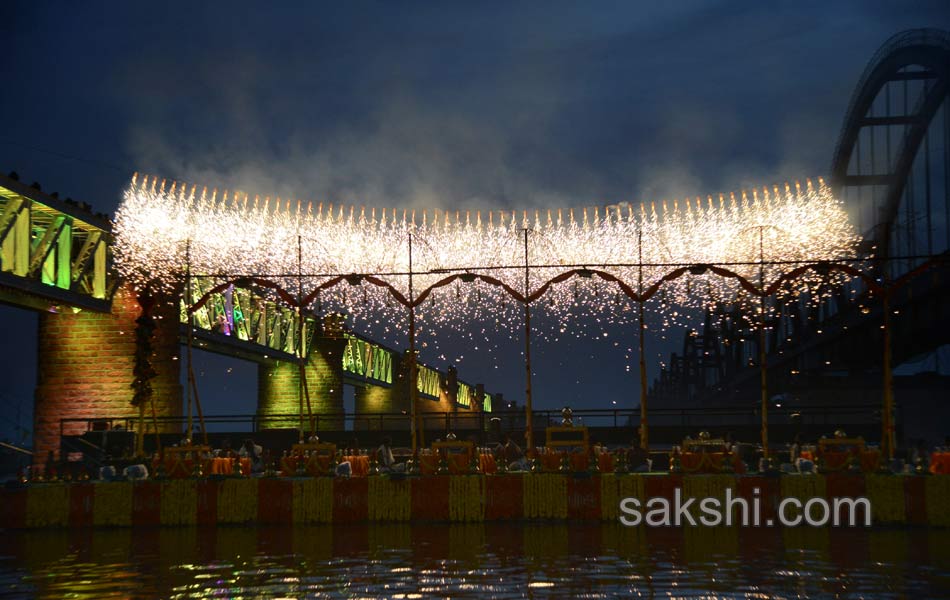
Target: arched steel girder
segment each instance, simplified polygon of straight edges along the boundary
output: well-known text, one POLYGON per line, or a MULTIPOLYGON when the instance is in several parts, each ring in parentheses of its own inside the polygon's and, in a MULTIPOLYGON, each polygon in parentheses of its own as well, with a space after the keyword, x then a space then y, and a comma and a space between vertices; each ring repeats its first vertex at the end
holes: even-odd
MULTIPOLYGON (((767 298, 777 294, 789 285, 810 271, 822 274, 838 272, 863 281, 868 290, 875 294, 887 295, 925 271, 947 263, 950 257, 945 253, 929 259, 886 285, 882 284, 871 274, 845 264, 820 261, 801 265, 782 274, 763 288, 758 287, 753 281, 730 269, 710 264, 698 264, 679 267, 670 271, 639 294, 631 286, 610 273, 594 269, 574 268, 557 275, 527 296, 527 302, 534 302, 542 298, 554 284, 561 283, 575 277, 589 278, 595 275, 602 280, 617 285, 619 291, 635 302, 646 302, 658 293, 663 286, 683 276, 710 273, 722 278, 735 280, 741 288, 752 296, 767 298)), ((277 283, 267 279, 252 277, 238 277, 221 282, 206 292, 186 309, 193 314, 208 302, 214 294, 222 292, 230 286, 241 287, 252 285, 273 290, 288 307, 293 308, 298 306, 297 298, 277 283)), ((468 284, 477 280, 503 289, 515 302, 525 302, 525 296, 501 281, 490 276, 467 273, 452 274, 427 288, 414 299, 412 306, 421 306, 434 290, 459 280, 468 284)), ((352 285, 353 281, 375 285, 389 290, 395 300, 408 308, 410 301, 386 282, 372 275, 352 275, 335 277, 323 283, 304 298, 304 307, 313 300, 317 291, 331 288, 340 285, 352 285)))
POLYGON ((932 29, 920 29, 902 32, 889 39, 876 53, 865 70, 852 96, 832 162, 831 183, 834 189, 867 185, 887 185, 887 190, 879 220, 872 235, 878 257, 890 256, 889 239, 903 193, 915 158, 933 117, 950 92, 950 32, 932 29), (908 125, 890 173, 848 174, 848 168, 862 127, 908 125), (932 81, 911 114, 894 116, 868 117, 869 108, 888 82, 905 81, 912 79, 932 81), (900 71, 907 66, 921 66, 923 71, 900 71))

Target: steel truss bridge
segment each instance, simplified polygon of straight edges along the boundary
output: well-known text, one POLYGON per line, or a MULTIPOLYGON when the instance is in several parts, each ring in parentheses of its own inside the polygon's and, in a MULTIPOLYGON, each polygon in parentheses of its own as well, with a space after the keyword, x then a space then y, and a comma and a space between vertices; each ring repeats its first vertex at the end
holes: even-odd
MULTIPOLYGON (((44 312, 88 311, 110 313, 112 298, 120 282, 113 269, 111 221, 107 215, 93 213, 87 204, 43 192, 39 184, 25 185, 13 174, 0 177, 0 302, 44 312)), ((306 359, 313 336, 322 334, 323 323, 313 314, 306 317, 300 330, 295 311, 278 302, 255 294, 253 286, 215 292, 201 278, 195 277, 192 303, 204 298, 201 307, 194 311, 194 334, 198 348, 263 363, 278 361, 298 362, 301 355, 306 359), (226 315, 228 326, 226 332, 216 329, 217 318, 226 315)), ((402 353, 354 333, 340 331, 347 341, 342 358, 344 384, 391 386, 403 360, 402 353)), ((432 366, 418 365, 418 394, 423 398, 438 401, 445 376, 432 366)), ((458 381, 457 405, 467 408, 476 403, 490 413, 493 395, 478 390, 474 384, 458 381)), ((183 296, 181 303, 181 340, 186 341, 189 304, 183 296)))
MULTIPOLYGON (((853 93, 832 159, 830 184, 864 234, 864 250, 874 255, 871 281, 859 279, 817 304, 805 300, 782 306, 778 316, 767 324, 766 344, 769 390, 778 403, 791 401, 806 403, 880 398, 887 381, 886 360, 896 365, 933 352, 950 343, 950 105, 950 32, 924 29, 903 32, 889 39, 870 60, 853 93), (893 289, 886 301, 875 284, 893 289)), ((682 351, 674 353, 650 390, 651 401, 662 404, 714 406, 752 400, 759 385, 759 340, 755 330, 727 306, 707 313, 699 326, 685 334, 682 351)), ((937 373, 922 384, 945 396, 950 381, 937 373)), ((897 385, 898 400, 911 394, 897 385)))
MULTIPOLYGON (((210 279, 195 276, 191 283, 192 303, 183 297, 180 303, 181 340, 187 343, 188 311, 192 310, 194 345, 201 349, 242 358, 256 362, 279 360, 293 362, 308 357, 314 334, 345 337, 346 341, 342 357, 343 379, 345 384, 391 387, 405 363, 404 353, 356 333, 343 330, 340 315, 326 315, 322 320, 316 312, 307 313, 300 324, 295 310, 266 297, 254 284, 243 287, 230 286, 220 290, 209 283, 210 279)), ((417 389, 419 397, 438 401, 445 375, 433 366, 418 364, 417 389)), ((492 412, 492 393, 477 392, 477 385, 459 380, 456 404, 466 409, 477 404, 486 412, 492 412)))
POLYGON ((112 295, 118 283, 111 271, 111 226, 108 216, 91 213, 89 205, 76 202, 70 198, 60 199, 56 193, 44 194, 38 184, 24 185, 12 172, 9 176, 0 176, 0 302, 46 311, 69 310, 75 308, 104 312, 110 311, 112 295))
MULTIPOLYGON (((774 392, 807 390, 833 377, 840 381, 881 381, 885 360, 899 363, 948 343, 950 317, 946 291, 950 275, 945 258, 950 250, 950 110, 947 99, 950 82, 950 33, 917 29, 894 36, 872 57, 853 94, 831 165, 831 182, 865 235, 865 250, 873 253, 875 269, 818 304, 803 302, 782 307, 777 318, 767 324, 764 344, 770 387, 774 392), (881 339, 888 319, 894 321, 889 340, 881 339), (882 347, 893 348, 893 357, 883 355, 882 347)), ((42 310, 81 309, 106 312, 118 283, 111 271, 110 224, 107 218, 9 177, 0 177, 0 301, 42 310)), ((211 286, 195 276, 190 297, 182 299, 180 314, 182 339, 192 334, 198 347, 260 362, 306 358, 314 336, 327 327, 313 313, 299 319, 293 302, 280 304, 257 290, 252 280, 232 287, 211 286), (190 311, 195 325, 188 327, 190 311)), ((743 398, 757 385, 758 338, 754 328, 726 306, 705 316, 704 326, 686 334, 683 351, 674 355, 648 395, 652 403, 669 406, 695 402, 733 402, 743 398)), ((405 354, 346 332, 347 344, 342 358, 346 383, 392 385, 405 354)), ((440 377, 435 369, 419 366, 417 390, 422 397, 438 398, 440 377)), ((490 410, 492 398, 461 382, 458 403, 482 403, 490 410)), ((608 274, 585 268, 563 273, 561 278, 597 276, 620 284, 608 274)), ((712 265, 682 266, 664 280, 701 268, 726 276, 727 271, 712 265)), ((650 296, 641 294, 620 285, 636 301, 647 301, 650 296)), ((472 274, 452 274, 444 282, 473 278, 472 274)), ((865 385, 869 394, 879 394, 884 384, 865 385)), ((531 301, 509 289, 515 301, 531 301)))

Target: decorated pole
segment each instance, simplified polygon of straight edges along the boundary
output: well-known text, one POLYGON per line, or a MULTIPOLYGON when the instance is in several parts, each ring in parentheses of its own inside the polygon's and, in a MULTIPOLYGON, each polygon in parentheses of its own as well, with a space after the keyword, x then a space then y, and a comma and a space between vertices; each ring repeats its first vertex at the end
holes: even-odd
POLYGON ((135 452, 136 456, 144 457, 145 420, 145 401, 139 403, 138 410, 138 422, 136 438, 136 448, 135 452))
POLYGON ((188 377, 188 385, 186 386, 187 408, 187 431, 185 437, 190 440, 193 425, 192 389, 195 383, 193 379, 193 370, 192 365, 193 353, 194 314, 191 309, 194 302, 192 287, 192 280, 190 264, 191 252, 191 243, 190 238, 186 241, 186 289, 188 313, 187 342, 186 357, 188 377))
POLYGON ((526 428, 527 448, 533 455, 534 449, 533 419, 532 404, 532 383, 530 343, 531 337, 529 291, 528 236, 529 230, 525 227, 524 231, 524 314, 525 336, 525 359, 526 381, 526 428))
POLYGON ((304 425, 304 382, 306 373, 303 355, 302 338, 302 321, 303 317, 302 306, 302 243, 301 236, 297 235, 297 259, 298 257, 297 272, 298 291, 297 298, 297 340, 298 376, 298 400, 299 422, 299 442, 303 444, 305 440, 304 425))
MULTIPOLYGON (((764 315, 760 316, 761 321, 759 327, 759 352, 760 374, 761 398, 761 439, 763 450, 763 457, 769 459, 768 438, 768 399, 766 353, 765 345, 766 339, 764 320, 764 315)), ((760 306, 760 311, 764 312, 764 306, 760 306)), ((764 299, 759 301, 764 305, 764 299)))
POLYGON ((195 378, 192 372, 192 382, 195 387, 194 391, 195 397, 195 406, 199 422, 200 431, 202 435, 203 444, 208 445, 207 431, 205 425, 202 408, 195 378))
POLYGON ((759 276, 759 361, 761 396, 761 440, 763 451, 763 456, 768 462, 769 458, 768 431, 768 399, 766 337, 765 324, 764 266, 763 226, 759 225, 759 234, 760 263, 759 276))
POLYGON ((647 375, 645 355, 645 316, 643 294, 643 270, 642 247, 642 228, 638 226, 638 260, 639 264, 638 273, 638 336, 640 391, 640 445, 643 450, 649 452, 648 406, 647 375))
POLYGON ((192 308, 193 297, 192 293, 190 261, 191 253, 191 242, 188 238, 186 248, 186 286, 188 298, 188 311, 187 362, 188 394, 187 432, 184 437, 191 443, 193 428, 193 405, 197 410, 203 441, 207 446, 207 433, 204 422, 202 410, 192 363, 193 334, 194 326, 194 316, 192 308))
POLYGON ((408 238, 409 290, 409 359, 409 393, 411 422, 410 426, 412 447, 412 453, 414 457, 417 453, 417 410, 418 380, 415 340, 415 314, 414 307, 413 272, 412 234, 410 233, 408 238))
POLYGON ((133 392, 132 404, 138 409, 138 424, 136 429, 135 452, 137 456, 144 456, 145 417, 146 403, 152 403, 153 392, 150 380, 155 377, 156 373, 151 363, 152 345, 152 340, 155 324, 152 312, 156 299, 150 287, 146 286, 137 293, 137 300, 141 308, 141 315, 136 319, 135 340, 135 362, 133 370, 134 380, 132 384, 133 392))
POLYGON ((883 294, 883 322, 882 326, 883 334, 883 402, 882 425, 882 449, 888 459, 893 459, 895 454, 894 441, 894 406, 892 360, 890 320, 890 288, 885 287, 883 294))
MULTIPOLYGON (((150 406, 151 410, 152 422, 154 428, 155 434, 156 450, 159 457, 163 456, 163 451, 161 439, 161 431, 160 433, 157 414, 157 410, 155 404, 154 393, 149 399, 150 406)), ((144 451, 144 432, 143 435, 143 441, 142 445, 144 451)))

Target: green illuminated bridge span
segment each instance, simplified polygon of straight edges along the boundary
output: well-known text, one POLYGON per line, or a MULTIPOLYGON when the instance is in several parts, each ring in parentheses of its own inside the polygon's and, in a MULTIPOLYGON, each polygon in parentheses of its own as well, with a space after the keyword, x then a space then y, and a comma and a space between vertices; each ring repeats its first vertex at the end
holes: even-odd
MULTIPOLYGON (((33 426, 35 461, 45 460, 48 450, 65 457, 76 450, 63 445, 68 436, 83 433, 86 423, 110 419, 128 420, 136 431, 180 436, 186 398, 197 401, 201 391, 191 378, 187 387, 181 384, 182 365, 186 363, 183 343, 189 337, 188 308, 201 298, 207 299, 194 313, 192 339, 194 347, 254 362, 258 371, 257 420, 263 429, 337 429, 344 421, 343 386, 355 388, 357 414, 410 414, 409 373, 405 354, 344 329, 338 314, 323 318, 312 312, 300 322, 294 309, 251 285, 211 293, 211 282, 193 276, 190 304, 181 288, 170 297, 149 298, 119 279, 114 267, 114 226, 107 215, 93 213, 89 205, 43 191, 39 184, 26 185, 13 173, 0 177, 0 302, 38 312, 37 369, 33 426), (286 416, 305 412, 302 395, 307 393, 307 413, 319 416, 318 425, 286 416)), ((491 412, 501 398, 485 392, 482 385, 459 381, 454 367, 443 371, 419 364, 417 406, 421 413, 454 414, 491 412)), ((435 429, 438 419, 424 418, 419 426, 435 429)), ((407 416, 397 428, 410 428, 407 416)))
MULTIPOLYGON (((234 287, 219 293, 214 293, 194 312, 195 340, 199 348, 261 362, 279 361, 298 362, 298 356, 309 358, 315 334, 346 339, 341 356, 344 383, 359 386, 371 385, 389 387, 396 383, 403 360, 403 353, 343 329, 338 315, 326 317, 322 326, 314 314, 305 317, 300 335, 298 329, 296 311, 258 295, 251 289, 234 287)), ((438 401, 443 394, 449 378, 447 374, 427 365, 419 364, 417 388, 420 397, 438 401)), ((454 404, 467 410, 477 405, 485 412, 492 411, 492 395, 479 390, 479 386, 458 380, 454 404)), ((213 289, 204 278, 195 277, 192 285, 193 305, 213 289)), ((187 336, 188 316, 186 298, 181 299, 179 314, 183 339, 187 336)))
POLYGON ((56 311, 69 308, 108 312, 117 281, 111 270, 111 225, 107 216, 90 212, 87 207, 70 199, 61 200, 56 193, 44 194, 37 183, 27 187, 14 177, 0 176, 0 301, 35 309, 56 311))

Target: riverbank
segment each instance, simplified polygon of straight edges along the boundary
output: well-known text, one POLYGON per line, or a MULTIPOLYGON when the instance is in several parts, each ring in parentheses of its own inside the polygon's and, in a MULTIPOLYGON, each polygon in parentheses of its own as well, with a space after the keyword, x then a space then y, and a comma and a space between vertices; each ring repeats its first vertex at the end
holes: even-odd
POLYGON ((607 474, 529 474, 434 476, 395 478, 376 476, 357 478, 219 478, 129 482, 71 482, 39 483, 5 488, 0 493, 4 508, 0 523, 3 528, 176 526, 181 525, 347 523, 399 521, 483 522, 514 520, 597 521, 617 520, 622 498, 667 498, 672 504, 676 488, 683 497, 724 497, 728 489, 733 497, 760 502, 763 523, 774 516, 781 498, 799 498, 803 503, 812 498, 869 498, 873 523, 950 527, 950 477, 843 473, 771 476, 745 475, 607 474))

